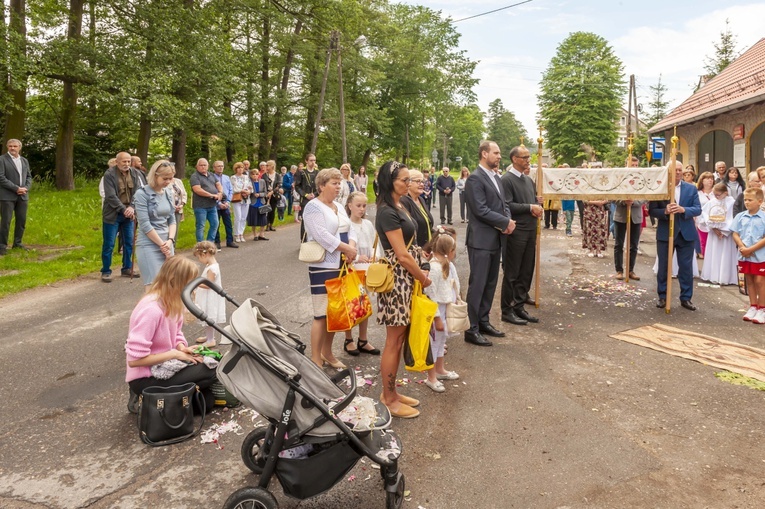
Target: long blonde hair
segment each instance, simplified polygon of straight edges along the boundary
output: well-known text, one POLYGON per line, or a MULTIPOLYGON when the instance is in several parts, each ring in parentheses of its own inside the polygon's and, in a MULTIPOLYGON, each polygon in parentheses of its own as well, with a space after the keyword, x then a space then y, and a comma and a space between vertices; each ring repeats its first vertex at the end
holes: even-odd
POLYGON ((194 262, 187 258, 180 256, 173 256, 164 262, 148 293, 156 295, 159 303, 166 317, 177 319, 182 316, 183 310, 183 303, 181 299, 182 292, 188 283, 198 276, 198 267, 194 262))

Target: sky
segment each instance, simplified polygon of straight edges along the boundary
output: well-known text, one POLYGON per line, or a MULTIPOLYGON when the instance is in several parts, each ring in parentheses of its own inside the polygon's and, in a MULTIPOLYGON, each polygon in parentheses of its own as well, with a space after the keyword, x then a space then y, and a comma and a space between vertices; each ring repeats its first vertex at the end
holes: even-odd
MULTIPOLYGON (((466 51, 469 58, 479 62, 474 75, 481 81, 476 88, 479 106, 485 113, 490 102, 497 98, 501 99, 505 108, 513 112, 533 137, 537 134, 537 96, 541 77, 559 45, 570 33, 580 31, 592 32, 606 39, 623 63, 626 81, 631 73, 636 77, 638 102, 646 113, 651 97, 650 87, 656 85, 660 76, 667 89, 665 97, 670 110, 690 96, 703 71, 706 58, 714 54, 713 44, 719 41, 728 19, 740 53, 765 36, 765 3, 742 0, 727 2, 704 0, 659 1, 655 0, 533 0, 527 4, 453 24, 461 35, 460 48, 466 51)), ((423 5, 442 13, 442 17, 457 20, 517 3, 521 0, 399 0, 403 3, 423 5)))

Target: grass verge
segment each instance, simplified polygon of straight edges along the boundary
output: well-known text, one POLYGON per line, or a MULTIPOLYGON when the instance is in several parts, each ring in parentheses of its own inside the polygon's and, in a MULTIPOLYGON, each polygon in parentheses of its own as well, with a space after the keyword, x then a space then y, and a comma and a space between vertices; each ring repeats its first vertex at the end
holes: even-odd
MULTIPOLYGON (((78 181, 74 191, 59 191, 48 183, 35 184, 30 191, 30 200, 24 242, 32 251, 9 250, 7 255, 0 257, 0 298, 25 290, 100 271, 102 238, 101 201, 98 190, 98 181, 78 181)), ((189 202, 184 219, 180 226, 177 247, 179 251, 190 248, 195 244, 194 217, 189 202)), ((112 266, 119 268, 122 257, 115 252, 112 266)), ((286 215, 284 221, 277 221, 277 225, 293 222, 293 216, 286 215)), ((188 182, 184 181, 189 193, 188 182)), ((11 238, 14 225, 11 224, 11 238)))

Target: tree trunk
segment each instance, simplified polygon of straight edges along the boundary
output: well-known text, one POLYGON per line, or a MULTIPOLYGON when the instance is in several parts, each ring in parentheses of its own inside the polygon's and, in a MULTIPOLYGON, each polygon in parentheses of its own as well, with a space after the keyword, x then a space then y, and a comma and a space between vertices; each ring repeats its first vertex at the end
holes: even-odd
MULTIPOLYGON (((309 93, 306 99, 306 104, 307 110, 304 134, 304 152, 303 156, 307 155, 311 150, 311 148, 316 121, 316 116, 318 104, 318 93, 319 67, 312 66, 309 73, 308 84, 309 82, 309 93)), ((320 60, 317 58, 317 62, 320 60)))
MULTIPOLYGON (((234 162, 236 151, 234 142, 230 135, 229 135, 226 140, 225 148, 226 152, 226 163, 230 165, 234 162)), ((224 108, 225 121, 228 127, 234 125, 233 113, 232 108, 232 104, 230 99, 226 99, 223 104, 224 108)))
POLYGON ((280 134, 283 111, 287 104, 287 92, 294 54, 294 43, 299 35, 302 28, 302 20, 298 20, 296 23, 289 49, 286 57, 285 66, 283 70, 282 80, 276 104, 276 110, 274 114, 274 121, 272 138, 271 143, 270 159, 276 160, 281 145, 280 134))
POLYGON ((201 156, 209 160, 210 156, 209 137, 209 133, 205 127, 204 129, 200 130, 200 150, 201 156))
POLYGON ((8 63, 10 72, 8 73, 7 90, 12 102, 12 106, 5 116, 5 139, 16 139, 23 140, 25 131, 26 93, 27 85, 26 70, 13 68, 22 66, 26 57, 26 31, 25 0, 10 0, 10 15, 8 29, 9 40, 14 34, 18 39, 18 45, 8 45, 17 50, 9 55, 8 63))
MULTIPOLYGON (((246 112, 246 159, 254 159, 255 155, 255 143, 253 138, 255 130, 254 109, 255 111, 254 100, 254 79, 248 70, 247 77, 245 100, 246 102, 245 108, 246 112)), ((247 55, 252 54, 251 31, 250 17, 247 13, 246 22, 246 49, 247 55)))
MULTIPOLYGON (((61 108, 61 116, 57 138, 56 155, 56 187, 60 190, 74 190, 73 161, 74 131, 77 108, 77 92, 73 81, 65 80, 63 84, 63 90, 61 108)), ((70 0, 70 6, 67 39, 75 43, 81 38, 84 0, 70 0)))
POLYGON ((269 75, 270 47, 270 21, 268 17, 264 15, 263 20, 263 31, 261 41, 261 53, 262 57, 261 74, 261 97, 258 148, 258 158, 260 162, 266 160, 269 154, 268 143, 267 120, 269 116, 269 109, 268 105, 269 95, 269 75))
MULTIPOLYGON (((89 10, 89 20, 88 41, 91 52, 88 62, 90 69, 95 70, 96 66, 96 60, 94 54, 94 49, 96 48, 97 38, 96 5, 96 0, 89 0, 88 4, 89 10)), ((94 140, 98 136, 99 130, 95 122, 97 118, 97 102, 94 94, 91 94, 86 105, 90 121, 88 123, 86 133, 90 140, 94 140)))
POLYGON ((137 142, 137 156, 140 157, 145 167, 151 167, 148 163, 148 154, 151 135, 152 123, 149 113, 144 112, 141 115, 139 126, 139 130, 137 142))
MULTIPOLYGON (((0 89, 7 90, 9 76, 7 64, 8 56, 7 25, 4 14, 0 20, 0 89)), ((4 134, 4 129, 0 133, 0 154, 4 154, 6 150, 6 146, 4 134)), ((0 126, 5 126, 6 119, 4 109, 0 107, 0 126)), ((0 0, 0 12, 5 13, 6 9, 5 0, 0 0)))
POLYGON ((185 178, 186 154, 186 132, 182 129, 175 129, 173 132, 172 147, 172 155, 171 159, 175 164, 176 173, 175 177, 181 179, 185 178))

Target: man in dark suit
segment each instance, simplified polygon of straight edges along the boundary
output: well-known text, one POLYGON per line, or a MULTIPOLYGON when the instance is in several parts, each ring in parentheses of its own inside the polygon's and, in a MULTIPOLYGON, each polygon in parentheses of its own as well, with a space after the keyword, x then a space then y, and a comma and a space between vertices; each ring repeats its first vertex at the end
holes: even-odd
POLYGON ((659 220, 656 234, 658 263, 657 284, 657 290, 658 296, 657 307, 663 309, 666 305, 666 298, 668 265, 669 220, 670 214, 675 213, 674 226, 674 248, 677 255, 679 269, 678 278, 680 285, 680 299, 682 307, 692 311, 698 309, 692 302, 693 284, 692 263, 697 233, 693 218, 701 214, 701 207, 696 187, 682 180, 683 164, 677 160, 675 179, 675 202, 671 204, 669 200, 651 201, 649 205, 649 215, 659 220))
POLYGON ((469 213, 470 221, 467 228, 466 242, 470 268, 467 296, 468 312, 471 328, 465 332, 465 341, 480 346, 491 346, 492 344, 484 335, 496 337, 504 337, 505 333, 498 330, 488 321, 497 283, 504 236, 513 232, 515 224, 506 205, 500 180, 494 172, 501 160, 500 149, 496 143, 484 140, 479 147, 479 167, 467 178, 465 186, 465 200, 469 213))
POLYGON ((7 251, 11 220, 15 213, 15 223, 13 249, 26 249, 22 242, 26 222, 28 203, 28 194, 32 181, 29 164, 26 158, 19 155, 22 145, 18 139, 10 139, 7 143, 7 153, 0 157, 0 255, 5 255, 7 251))
POLYGON ((507 239, 503 256, 503 280, 501 294, 502 321, 518 325, 526 325, 530 322, 537 323, 539 319, 528 314, 523 306, 528 299, 535 266, 535 253, 538 219, 543 213, 543 207, 539 204, 534 183, 527 175, 530 165, 530 153, 525 146, 512 148, 510 154, 512 165, 501 179, 507 205, 517 224, 515 231, 507 239))

